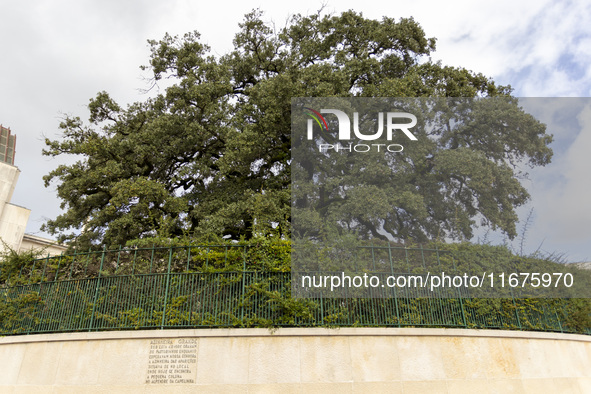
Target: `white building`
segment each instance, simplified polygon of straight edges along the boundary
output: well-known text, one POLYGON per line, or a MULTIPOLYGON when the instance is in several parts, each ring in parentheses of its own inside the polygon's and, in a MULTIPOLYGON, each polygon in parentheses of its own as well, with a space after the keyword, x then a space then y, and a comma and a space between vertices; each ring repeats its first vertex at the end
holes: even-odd
POLYGON ((0 251, 5 251, 5 245, 15 250, 43 249, 45 253, 54 254, 58 254, 66 249, 64 246, 58 245, 54 241, 33 235, 25 234, 26 227, 31 212, 29 209, 10 203, 11 199, 16 186, 20 171, 14 164, 14 160, 16 143, 16 136, 12 135, 10 129, 0 125, 0 240, 0 251))

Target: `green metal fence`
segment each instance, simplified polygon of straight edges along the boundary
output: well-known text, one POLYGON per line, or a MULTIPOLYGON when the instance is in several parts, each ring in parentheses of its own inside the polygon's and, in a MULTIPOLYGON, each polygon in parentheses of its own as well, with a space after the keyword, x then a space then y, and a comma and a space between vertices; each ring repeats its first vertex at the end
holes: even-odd
MULTIPOLYGON (((0 335, 130 329, 151 329, 203 327, 362 326, 488 328, 575 332, 567 323, 567 300, 541 300, 446 298, 333 298, 291 299, 291 273, 276 266, 272 270, 266 267, 265 259, 273 259, 273 253, 260 254, 262 249, 247 245, 209 245, 180 247, 107 250, 38 259, 16 271, 0 271, 0 335)), ((425 250, 409 250, 403 253, 425 255, 425 250)), ((438 262, 440 251, 434 254, 438 262)))

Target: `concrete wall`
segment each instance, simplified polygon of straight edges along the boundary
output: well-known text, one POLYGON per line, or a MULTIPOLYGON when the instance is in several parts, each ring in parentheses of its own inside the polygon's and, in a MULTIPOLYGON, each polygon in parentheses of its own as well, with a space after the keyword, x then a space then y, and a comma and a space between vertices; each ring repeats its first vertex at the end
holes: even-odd
MULTIPOLYGON (((9 246, 14 250, 18 251, 20 248, 21 242, 23 238, 31 211, 29 209, 8 203, 6 203, 0 217, 0 238, 9 246)), ((4 244, 0 244, 0 251, 4 249, 4 244)))
POLYGON ((308 329, 294 328, 270 332, 264 329, 227 329, 131 331, 18 336, 0 338, 0 393, 185 393, 202 392, 225 393, 492 393, 591 393, 591 337, 581 335, 460 329, 378 328, 308 329))
POLYGON ((20 170, 15 166, 0 162, 0 216, 2 215, 2 211, 5 203, 10 203, 18 178, 20 174, 20 170))
MULTIPOLYGON (((20 170, 15 166, 0 162, 0 238, 10 247, 15 250, 19 250, 20 244, 26 229, 27 222, 30 215, 30 210, 10 203, 18 178, 20 174, 20 170)), ((0 242, 0 251, 4 251, 4 244, 0 242)))

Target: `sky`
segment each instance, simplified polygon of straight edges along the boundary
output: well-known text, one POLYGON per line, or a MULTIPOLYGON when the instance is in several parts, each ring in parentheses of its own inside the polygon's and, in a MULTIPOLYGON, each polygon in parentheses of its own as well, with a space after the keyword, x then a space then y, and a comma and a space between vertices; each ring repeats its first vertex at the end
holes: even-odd
MULTIPOLYGON (((562 256, 569 261, 591 261, 591 178, 588 161, 591 144, 591 99, 553 99, 591 96, 591 3, 583 1, 504 0, 458 1, 355 1, 347 0, 282 2, 266 0, 250 1, 201 2, 186 0, 102 0, 27 0, 20 2, 0 0, 0 123, 17 135, 16 165, 22 171, 11 203, 32 209, 26 232, 47 237, 39 228, 47 219, 56 217, 61 211, 54 184, 45 189, 42 177, 61 164, 72 161, 41 156, 45 138, 59 139, 59 123, 66 114, 88 119, 87 103, 99 92, 106 91, 121 105, 146 100, 149 74, 138 67, 148 64, 149 52, 148 39, 160 39, 167 33, 179 36, 197 30, 214 55, 223 55, 232 49, 232 40, 244 15, 256 7, 263 11, 265 20, 281 28, 292 14, 313 14, 320 9, 329 14, 352 9, 371 19, 412 17, 424 28, 427 37, 437 37, 437 49, 430 58, 451 66, 464 67, 492 78, 499 84, 512 86, 516 97, 543 97, 547 99, 528 102, 554 136, 554 158, 550 165, 530 171, 530 179, 523 181, 532 196, 528 205, 520 208, 520 232, 527 221, 525 243, 518 239, 511 244, 518 252, 531 253, 537 250, 562 256)), ((496 244, 504 241, 500 235, 489 233, 485 239, 496 244)), ((483 241, 484 233, 480 232, 474 241, 483 241)))

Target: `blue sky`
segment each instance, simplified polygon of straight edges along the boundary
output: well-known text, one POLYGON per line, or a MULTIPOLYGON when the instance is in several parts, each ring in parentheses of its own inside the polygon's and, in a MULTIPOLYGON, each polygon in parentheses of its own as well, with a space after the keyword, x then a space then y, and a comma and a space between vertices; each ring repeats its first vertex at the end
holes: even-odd
MULTIPOLYGON (((41 235, 39 228, 46 218, 54 218, 60 211, 54 188, 44 188, 42 177, 61 162, 41 156, 44 137, 57 138, 58 125, 64 113, 87 119, 86 104, 97 92, 105 90, 121 104, 144 100, 147 74, 138 68, 149 59, 148 39, 159 39, 167 32, 177 36, 197 29, 202 35, 202 40, 211 46, 213 54, 221 55, 231 49, 233 37, 244 14, 255 8, 265 11, 265 18, 280 28, 293 13, 314 13, 323 5, 320 1, 301 1, 290 4, 275 1, 217 2, 134 0, 123 1, 57 0, 51 1, 32 0, 24 2, 0 2, 0 49, 0 123, 17 135, 16 164, 22 171, 12 202, 32 210, 27 232, 41 235)), ((591 4, 581 1, 432 1, 396 2, 343 0, 323 3, 325 13, 337 13, 351 8, 370 18, 395 17, 414 17, 424 29, 427 37, 437 37, 437 50, 431 59, 447 65, 464 67, 492 78, 499 84, 511 84, 517 97, 589 97, 591 92, 591 4)), ((531 253, 541 244, 545 252, 563 253, 572 261, 591 260, 591 179, 587 157, 591 147, 591 116, 583 100, 576 111, 566 101, 549 104, 559 114, 572 113, 572 127, 549 127, 555 138, 553 164, 531 172, 531 180, 524 183, 532 193, 532 202, 519 210, 524 220, 531 207, 534 213, 526 240, 526 252, 531 253)), ((541 111, 541 116, 547 116, 549 112, 541 111)))

